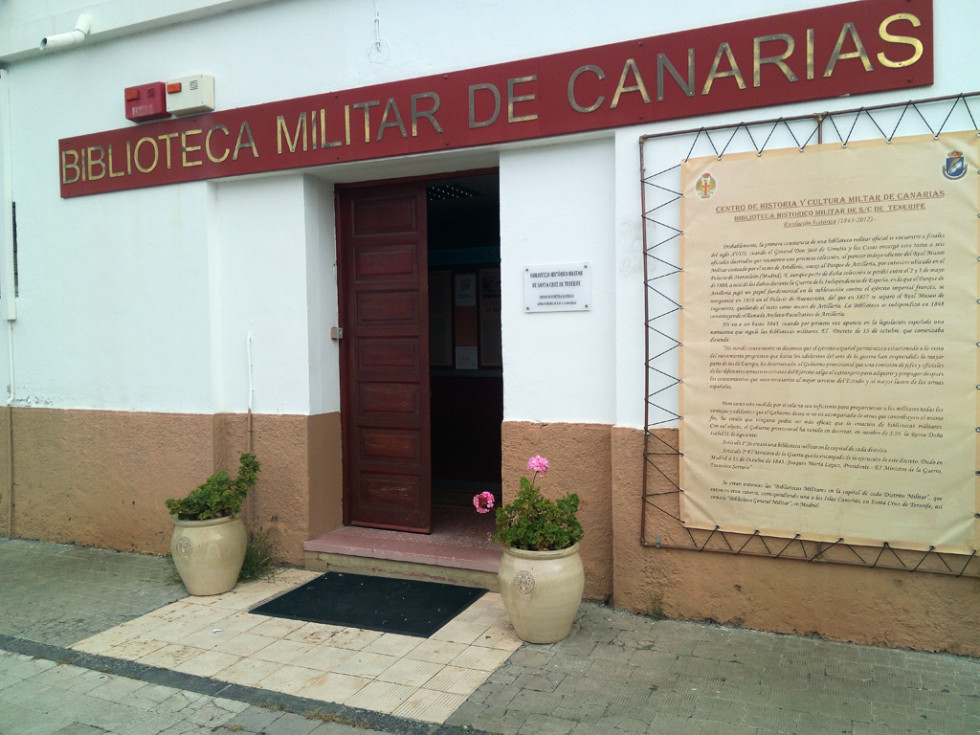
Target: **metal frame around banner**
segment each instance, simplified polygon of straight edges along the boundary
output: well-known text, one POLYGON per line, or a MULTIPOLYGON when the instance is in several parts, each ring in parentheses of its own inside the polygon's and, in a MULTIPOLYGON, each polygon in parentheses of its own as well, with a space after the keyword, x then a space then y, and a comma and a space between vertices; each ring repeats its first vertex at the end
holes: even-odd
POLYGON ((980 91, 892 104, 748 122, 644 136, 639 139, 641 178, 642 235, 644 258, 645 350, 645 423, 642 492, 641 545, 649 547, 832 563, 980 578, 980 560, 975 549, 969 554, 901 549, 884 542, 880 547, 852 544, 841 538, 835 542, 807 540, 800 532, 788 537, 734 532, 721 529, 697 529, 687 526, 680 517, 679 499, 683 491, 677 477, 681 456, 675 426, 685 417, 663 403, 677 404, 681 379, 678 359, 681 342, 677 333, 678 313, 683 307, 677 288, 681 271, 678 255, 681 230, 679 203, 682 197, 677 150, 687 149, 678 159, 755 151, 760 157, 767 148, 797 147, 802 153, 808 145, 838 142, 845 148, 851 140, 882 139, 890 143, 894 137, 930 133, 937 138, 944 132, 975 130, 980 137, 980 91), (657 156, 649 148, 669 144, 672 151, 669 167, 647 170, 657 156))

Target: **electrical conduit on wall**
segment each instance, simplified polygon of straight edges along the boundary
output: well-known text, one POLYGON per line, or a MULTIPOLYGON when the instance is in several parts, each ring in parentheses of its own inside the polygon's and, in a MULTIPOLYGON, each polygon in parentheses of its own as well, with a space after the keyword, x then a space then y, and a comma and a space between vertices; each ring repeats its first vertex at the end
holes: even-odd
POLYGON ((2 254, 2 283, 0 287, 0 302, 5 302, 5 313, 8 330, 9 389, 6 411, 7 477, 7 537, 12 538, 14 509, 13 496, 14 492, 13 421, 12 407, 16 396, 16 388, 14 368, 14 340, 13 329, 16 316, 16 299, 14 273, 14 238, 11 145, 12 138, 9 89, 10 73, 8 69, 0 68, 0 154, 0 230, 0 250, 2 254))
MULTIPOLYGON (((252 405, 254 390, 253 370, 252 347, 252 333, 250 329, 247 333, 246 345, 248 381, 247 420, 246 430, 247 432, 247 452, 251 454, 253 450, 252 433, 252 405)), ((252 503, 251 499, 247 499, 245 506, 247 527, 250 531, 253 527, 253 516, 252 503)))

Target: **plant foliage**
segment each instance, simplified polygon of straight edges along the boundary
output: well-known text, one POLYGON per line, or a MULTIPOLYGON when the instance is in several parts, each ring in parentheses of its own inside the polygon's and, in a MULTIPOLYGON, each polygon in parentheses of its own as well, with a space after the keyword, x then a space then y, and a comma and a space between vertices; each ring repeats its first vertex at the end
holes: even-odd
POLYGON ((571 546, 582 539, 584 531, 576 516, 580 500, 577 494, 571 493, 554 501, 543 496, 533 480, 521 477, 521 489, 513 502, 497 509, 496 514, 497 531, 492 538, 508 547, 529 550, 560 550, 571 546))
POLYGON ((223 470, 213 474, 203 483, 192 491, 184 498, 176 499, 172 498, 165 501, 166 506, 172 515, 176 515, 181 520, 206 520, 239 514, 244 499, 255 485, 260 466, 254 454, 242 452, 237 476, 233 479, 223 470))
POLYGON ((238 582, 246 582, 274 576, 276 570, 274 564, 274 551, 270 529, 249 533, 245 557, 238 578, 238 582))

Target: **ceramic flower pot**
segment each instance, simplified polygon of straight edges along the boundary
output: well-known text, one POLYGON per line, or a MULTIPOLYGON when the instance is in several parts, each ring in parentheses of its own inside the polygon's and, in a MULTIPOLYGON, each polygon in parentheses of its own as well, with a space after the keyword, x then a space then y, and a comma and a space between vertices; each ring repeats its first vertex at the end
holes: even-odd
POLYGON ((505 607, 516 632, 521 639, 533 643, 554 643, 568 636, 580 605, 584 589, 584 571, 579 552, 579 544, 557 551, 532 551, 505 547, 498 571, 501 593, 505 607))
POLYGON ((242 518, 231 516, 200 521, 175 519, 171 547, 171 554, 178 572, 190 595, 213 595, 229 591, 235 586, 245 557, 247 542, 247 533, 242 518))

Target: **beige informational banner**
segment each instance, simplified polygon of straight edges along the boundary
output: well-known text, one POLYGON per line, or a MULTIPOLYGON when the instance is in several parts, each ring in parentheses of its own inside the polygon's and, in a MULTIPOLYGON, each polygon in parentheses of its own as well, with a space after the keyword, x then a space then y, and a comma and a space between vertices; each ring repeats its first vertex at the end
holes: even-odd
POLYGON ((681 514, 691 527, 861 544, 968 553, 978 548, 978 369, 978 246, 980 202, 978 138, 972 133, 828 145, 688 160, 683 166, 681 336, 681 514))

